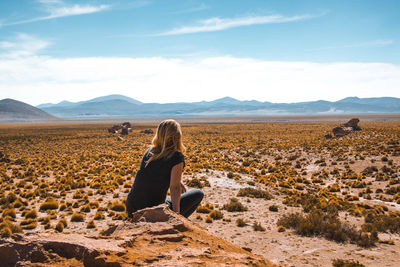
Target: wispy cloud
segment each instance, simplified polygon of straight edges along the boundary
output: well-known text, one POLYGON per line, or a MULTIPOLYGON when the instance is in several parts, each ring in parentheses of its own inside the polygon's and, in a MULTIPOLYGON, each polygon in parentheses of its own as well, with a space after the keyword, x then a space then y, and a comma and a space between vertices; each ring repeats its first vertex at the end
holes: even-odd
POLYGON ((382 47, 390 45, 394 43, 394 41, 392 40, 375 40, 371 41, 357 43, 349 44, 335 46, 331 46, 323 47, 316 50, 328 50, 333 49, 352 48, 371 47, 382 47))
POLYGON ((169 13, 172 14, 180 14, 191 13, 206 10, 210 8, 211 7, 203 3, 200 4, 200 5, 193 7, 185 9, 177 10, 169 13))
POLYGON ((254 25, 261 24, 283 23, 304 20, 321 16, 324 14, 314 15, 305 14, 305 15, 286 16, 280 15, 258 16, 250 16, 234 18, 221 18, 217 17, 211 18, 204 20, 199 21, 197 25, 189 26, 184 26, 167 31, 156 35, 160 36, 188 34, 192 33, 207 32, 219 31, 237 27, 254 25))
POLYGON ((41 4, 43 9, 49 15, 29 19, 11 22, 3 23, 2 26, 6 26, 24 24, 39 21, 47 20, 64 17, 88 14, 99 12, 109 9, 111 5, 83 5, 79 4, 69 5, 65 4, 62 0, 36 0, 41 4))
POLYGON ((23 57, 29 56, 33 56, 50 45, 50 42, 40 39, 32 35, 22 33, 18 33, 14 39, 10 41, 0 41, 0 59, 3 58, 13 59, 23 57))

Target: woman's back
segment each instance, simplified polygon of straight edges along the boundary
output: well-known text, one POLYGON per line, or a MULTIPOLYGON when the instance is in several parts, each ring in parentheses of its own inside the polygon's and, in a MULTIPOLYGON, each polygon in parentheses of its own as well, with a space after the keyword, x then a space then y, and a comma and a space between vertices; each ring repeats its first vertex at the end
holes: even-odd
POLYGON ((181 162, 184 162, 184 155, 180 152, 175 152, 169 159, 163 158, 153 160, 147 164, 148 161, 151 156, 150 149, 148 149, 144 155, 133 184, 128 196, 129 202, 131 203, 131 207, 127 207, 129 212, 133 212, 140 209, 157 205, 165 202, 167 193, 170 185, 170 178, 172 167, 181 162))

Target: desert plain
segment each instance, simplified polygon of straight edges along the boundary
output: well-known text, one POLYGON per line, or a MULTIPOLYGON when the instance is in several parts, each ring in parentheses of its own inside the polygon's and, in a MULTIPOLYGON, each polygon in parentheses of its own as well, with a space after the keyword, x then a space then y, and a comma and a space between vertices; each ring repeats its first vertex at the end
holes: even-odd
MULTIPOLYGON (((324 139, 324 135, 352 117, 272 119, 213 120, 209 121, 182 119, 183 140, 186 147, 183 181, 188 189, 199 188, 206 194, 202 204, 190 218, 193 223, 247 251, 263 257, 276 264, 284 266, 344 266, 345 262, 353 266, 400 266, 400 116, 361 117, 360 130, 339 138, 324 139)), ((154 134, 142 133, 146 129, 156 130, 157 121, 131 121, 132 131, 127 135, 111 134, 107 130, 112 124, 104 122, 33 124, 0 124, 0 215, 0 230, 2 241, 44 234, 97 235, 106 229, 126 220, 124 201, 130 189, 143 154, 151 143, 154 134)))

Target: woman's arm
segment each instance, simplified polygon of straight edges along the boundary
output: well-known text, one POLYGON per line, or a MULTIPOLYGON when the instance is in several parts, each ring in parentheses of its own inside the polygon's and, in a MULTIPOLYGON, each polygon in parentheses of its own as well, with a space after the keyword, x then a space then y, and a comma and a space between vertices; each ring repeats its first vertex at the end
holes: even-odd
POLYGON ((180 204, 181 186, 181 182, 183 167, 183 162, 182 162, 172 167, 171 173, 170 184, 170 189, 172 205, 173 210, 177 213, 181 212, 180 211, 180 204))

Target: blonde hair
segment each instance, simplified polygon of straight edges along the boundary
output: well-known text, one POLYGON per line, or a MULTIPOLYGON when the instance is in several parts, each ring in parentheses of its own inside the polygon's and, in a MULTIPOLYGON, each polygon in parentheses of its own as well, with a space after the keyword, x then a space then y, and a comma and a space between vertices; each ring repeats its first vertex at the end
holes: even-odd
POLYGON ((161 122, 158 127, 155 135, 152 141, 152 145, 150 150, 151 156, 147 162, 146 166, 152 161, 157 159, 164 158, 168 159, 172 157, 175 152, 185 152, 185 148, 182 141, 182 135, 181 128, 179 123, 172 119, 168 119, 161 122))

